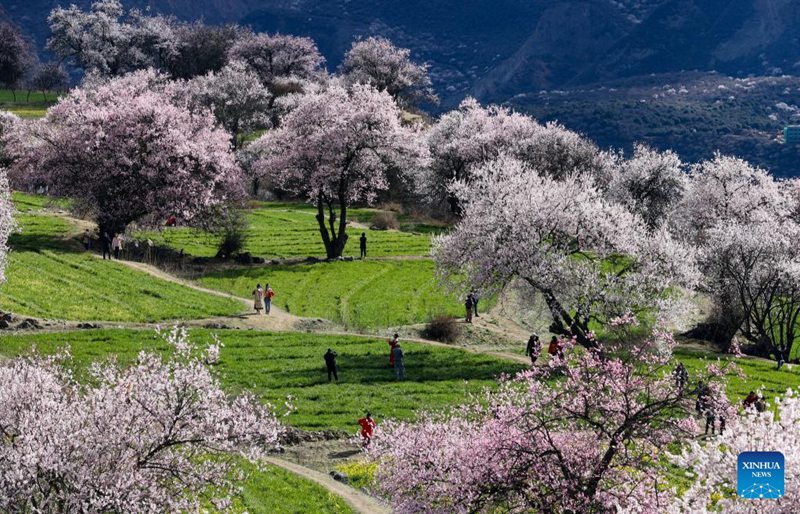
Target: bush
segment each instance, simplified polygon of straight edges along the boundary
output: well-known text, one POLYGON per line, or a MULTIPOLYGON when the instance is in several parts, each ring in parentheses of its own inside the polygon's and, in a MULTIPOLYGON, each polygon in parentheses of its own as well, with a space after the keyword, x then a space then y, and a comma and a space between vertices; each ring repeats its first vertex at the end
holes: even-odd
POLYGON ((375 474, 377 470, 377 463, 359 460, 343 463, 336 466, 336 470, 341 472, 348 476, 348 484, 357 489, 371 489, 375 484, 375 474))
POLYGON ((405 213, 403 205, 398 202, 388 202, 382 205, 381 210, 394 212, 401 215, 405 213))
POLYGON ((374 230, 379 230, 398 229, 399 225, 396 214, 393 212, 380 212, 373 217, 370 228, 374 230))
POLYGON ((424 338, 442 342, 454 342, 460 336, 461 330, 461 326, 453 316, 443 314, 439 314, 432 319, 426 326, 422 333, 424 338))
POLYGON ((220 225, 215 231, 219 233, 221 237, 216 256, 218 258, 227 259, 237 254, 244 248, 247 237, 247 223, 245 218, 241 215, 237 213, 230 213, 224 219, 220 225))

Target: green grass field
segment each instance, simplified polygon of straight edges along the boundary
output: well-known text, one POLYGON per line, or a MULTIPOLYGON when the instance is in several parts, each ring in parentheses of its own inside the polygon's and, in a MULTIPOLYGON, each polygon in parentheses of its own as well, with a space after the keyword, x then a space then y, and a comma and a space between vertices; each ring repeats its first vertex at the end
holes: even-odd
MULTIPOLYGON (((325 252, 315 217, 316 211, 311 205, 298 203, 260 202, 257 208, 250 210, 247 214, 249 226, 244 250, 254 255, 269 258, 306 257, 310 256, 325 257, 325 252)), ((376 231, 348 226, 349 239, 344 254, 350 256, 359 256, 359 239, 361 232, 367 232, 369 256, 429 255, 431 234, 396 231, 376 231)), ((194 256, 211 257, 217 253, 219 237, 202 231, 188 228, 165 228, 159 231, 141 232, 138 237, 151 239, 158 244, 169 246, 194 256)), ((370 218, 375 211, 354 209, 351 213, 351 219, 370 218)))
POLYGON ((234 498, 233 511, 238 513, 265 514, 283 513, 288 514, 349 514, 354 511, 340 498, 332 494, 322 487, 315 483, 304 479, 290 472, 274 466, 267 466, 264 471, 257 470, 255 466, 246 463, 242 466, 248 474, 248 478, 242 485, 243 490, 239 496, 234 498))
MULTIPOLYGON (((442 313, 461 316, 463 309, 460 301, 444 292, 434 276, 434 264, 428 260, 357 260, 352 262, 325 262, 310 264, 232 270, 210 274, 199 279, 204 286, 248 298, 257 283, 269 283, 276 292, 275 305, 297 315, 329 319, 349 327, 362 328, 395 326, 427 322, 434 315, 442 313)), ((490 306, 488 301, 483 308, 490 306)))
MULTIPOLYGON (((464 402, 467 394, 480 392, 485 387, 493 386, 498 375, 523 369, 522 365, 490 356, 475 354, 461 350, 405 342, 407 381, 398 382, 388 364, 388 346, 384 340, 359 337, 302 333, 272 333, 233 330, 216 332, 224 344, 220 364, 216 367, 226 388, 231 391, 252 390, 267 402, 281 408, 289 395, 296 409, 283 419, 289 424, 307 430, 338 429, 356 433, 358 419, 369 408, 378 421, 386 418, 413 419, 420 409, 438 409, 464 402), (329 346, 338 353, 339 383, 328 383, 322 356, 329 346)), ((0 336, 0 353, 11 356, 27 353, 34 343, 40 352, 49 354, 66 344, 70 345, 78 373, 95 360, 114 354, 121 363, 131 362, 142 348, 170 352, 170 347, 153 332, 117 329, 50 333, 7 335, 0 336)), ((192 340, 200 345, 210 342, 212 331, 198 329, 191 331, 192 340)))
POLYGON ((21 231, 12 235, 8 242, 11 248, 6 274, 8 281, 0 286, 0 309, 27 316, 83 321, 95 320, 112 321, 152 321, 205 318, 222 315, 234 315, 242 311, 242 304, 234 300, 200 292, 184 286, 163 281, 115 262, 101 260, 75 249, 74 245, 62 238, 76 231, 76 227, 64 218, 38 213, 44 204, 36 197, 15 194, 14 198, 18 211, 15 217, 21 231))
POLYGON ((7 89, 0 89, 0 110, 5 110, 13 113, 22 118, 30 119, 39 118, 45 116, 47 109, 54 104, 57 98, 57 94, 50 92, 45 95, 41 92, 31 92, 29 101, 26 90, 15 90, 16 100, 11 90, 7 89))

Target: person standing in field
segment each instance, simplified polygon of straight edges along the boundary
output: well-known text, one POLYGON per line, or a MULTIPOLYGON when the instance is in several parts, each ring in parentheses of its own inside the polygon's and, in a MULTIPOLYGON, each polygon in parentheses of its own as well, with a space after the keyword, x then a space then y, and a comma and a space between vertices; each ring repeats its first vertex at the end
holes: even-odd
POLYGON ((252 295, 254 298, 254 308, 257 314, 261 314, 262 309, 264 309, 264 291, 260 283, 258 283, 256 289, 253 290, 252 295))
POLYGON ((92 248, 92 239, 88 229, 86 229, 84 233, 83 239, 83 243, 85 250, 86 251, 90 251, 92 248))
POLYGON ((478 310, 478 306, 479 296, 476 291, 475 289, 472 289, 470 294, 472 295, 473 305, 474 315, 475 317, 479 317, 478 310))
POLYGON ((465 299, 466 317, 466 323, 472 323, 473 311, 473 298, 472 293, 469 293, 465 299))
POLYGON ((269 315, 271 311, 271 301, 275 294, 272 288, 271 288, 267 282, 266 289, 264 293, 264 306, 266 314, 269 315))
POLYGON ((541 351, 541 342, 537 334, 532 334, 529 339, 526 348, 525 354, 529 356, 531 360, 531 363, 533 366, 540 355, 541 351))
POLYGON ((119 260, 123 247, 123 237, 120 233, 114 236, 111 244, 115 260, 119 260))
POLYGON ((102 233, 101 240, 101 247, 104 261, 106 258, 111 259, 111 239, 106 231, 102 233))
POLYGON ((394 359, 394 367, 397 380, 404 380, 405 376, 404 353, 399 342, 398 342, 392 350, 393 355, 394 359))
POLYGON ((389 359, 389 363, 390 367, 394 367, 394 350, 399 343, 399 337, 397 333, 395 333, 392 338, 388 339, 387 341, 390 347, 389 359))
POLYGON ((364 442, 364 446, 369 446, 374 430, 377 426, 369 411, 367 411, 364 418, 359 419, 358 423, 361 427, 360 434, 364 442))
POLYGON ((336 366, 336 359, 337 353, 330 348, 329 347, 324 355, 324 359, 328 375, 328 381, 331 382, 332 376, 338 384, 338 376, 336 366))
POLYGON ((362 232, 361 236, 360 237, 360 255, 361 259, 362 259, 366 258, 367 254, 367 238, 365 232, 362 232))

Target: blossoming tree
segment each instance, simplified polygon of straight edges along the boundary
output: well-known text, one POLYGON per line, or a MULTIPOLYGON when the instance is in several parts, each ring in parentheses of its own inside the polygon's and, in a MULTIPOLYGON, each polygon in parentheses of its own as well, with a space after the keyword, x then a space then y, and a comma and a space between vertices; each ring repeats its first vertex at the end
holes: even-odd
POLYGON ((677 286, 693 286, 697 278, 691 250, 672 239, 666 230, 649 231, 642 219, 619 204, 610 202, 594 184, 592 177, 572 174, 558 181, 541 175, 514 157, 502 157, 476 169, 472 183, 458 182, 451 189, 467 214, 451 232, 434 240, 434 254, 439 273, 457 286, 496 290, 519 278, 544 299, 552 316, 551 331, 576 337, 580 345, 591 346, 590 325, 593 321, 603 322, 630 311, 655 311, 661 316, 669 316, 668 299, 675 298, 669 291, 677 286))
POLYGON ((753 167, 739 159, 717 155, 714 159, 695 166, 690 174, 685 195, 671 220, 677 232, 700 249, 700 263, 704 278, 702 285, 715 302, 718 319, 712 321, 713 335, 725 348, 738 330, 750 344, 745 351, 787 359, 796 339, 794 328, 800 316, 800 256, 796 244, 800 226, 794 214, 798 202, 791 183, 780 183, 763 170, 753 167))
POLYGON ((381 91, 385 91, 396 100, 407 106, 414 106, 420 103, 436 103, 438 99, 433 89, 426 65, 421 65, 413 62, 410 57, 410 50, 398 47, 384 37, 370 37, 366 39, 353 42, 350 50, 346 53, 339 71, 349 83, 369 84, 381 91))
POLYGON ((190 103, 197 107, 210 109, 221 126, 225 128, 231 135, 234 147, 238 148, 240 144, 240 135, 245 132, 268 127, 270 123, 268 113, 272 103, 272 96, 253 71, 245 64, 239 61, 232 61, 220 70, 193 79, 186 83, 185 93, 190 103))
POLYGON ((288 114, 279 128, 266 134, 254 144, 263 157, 254 166, 261 174, 274 176, 281 188, 307 197, 317 208, 317 219, 321 236, 328 258, 341 257, 348 239, 346 228, 348 206, 357 201, 372 202, 378 192, 386 189, 388 184, 387 173, 390 169, 405 171, 420 166, 427 154, 416 129, 401 125, 399 109, 389 95, 370 86, 356 84, 349 90, 335 84, 325 91, 305 95, 299 106, 288 114))
POLYGON ((659 457, 665 444, 696 434, 697 426, 689 411, 695 390, 679 386, 667 373, 671 367, 671 337, 661 333, 628 353, 616 346, 598 346, 589 351, 567 349, 564 357, 556 356, 547 364, 501 381, 500 388, 466 406, 441 415, 426 414, 416 423, 387 421, 378 428, 369 452, 378 463, 378 489, 393 502, 397 512, 545 512, 663 512, 673 498, 670 490, 664 486, 664 467, 659 457))
POLYGON ((665 512, 672 514, 741 513, 777 514, 800 511, 800 474, 798 470, 798 456, 800 452, 800 399, 793 390, 788 390, 783 398, 776 399, 776 413, 771 410, 761 413, 751 411, 732 419, 726 431, 715 439, 709 441, 695 440, 685 445, 679 455, 673 456, 674 463, 686 472, 691 485, 665 512), (737 458, 739 453, 748 451, 781 451, 785 458, 785 488, 780 499, 741 499, 734 492, 737 488, 737 458))
POLYGON ((76 89, 49 110, 44 120, 27 124, 16 124, 20 128, 11 147, 16 158, 12 178, 19 184, 45 184, 50 194, 72 198, 80 209, 92 215, 103 232, 120 233, 131 222, 177 215, 187 223, 199 223, 205 215, 218 211, 241 196, 243 191, 241 174, 231 151, 229 134, 215 127, 214 117, 208 112, 195 112, 174 102, 167 86, 159 86, 159 76, 151 71, 142 71, 113 80, 93 88, 76 89))
POLYGON ((5 281, 5 269, 7 262, 8 247, 7 242, 9 236, 14 227, 13 212, 13 206, 11 200, 9 185, 6 175, 6 170, 0 165, 0 285, 5 281))
POLYGON ((165 360, 160 355, 142 352, 132 366, 123 369, 112 363, 92 365, 90 385, 79 384, 57 358, 29 357, 0 362, 0 510, 7 512, 183 512, 199 510, 201 493, 215 499, 218 506, 224 506, 234 490, 235 468, 234 454, 254 459, 276 445, 282 429, 271 408, 261 404, 251 394, 232 398, 222 391, 218 380, 194 353, 198 351, 187 341, 185 331, 174 330, 167 339, 176 347, 175 355, 165 360))
POLYGON ((309 38, 278 34, 273 35, 261 33, 243 36, 234 43, 228 52, 228 60, 238 60, 244 62, 254 70, 265 85, 272 90, 280 78, 292 78, 299 80, 311 79, 322 73, 322 68, 325 62, 314 41, 309 38))

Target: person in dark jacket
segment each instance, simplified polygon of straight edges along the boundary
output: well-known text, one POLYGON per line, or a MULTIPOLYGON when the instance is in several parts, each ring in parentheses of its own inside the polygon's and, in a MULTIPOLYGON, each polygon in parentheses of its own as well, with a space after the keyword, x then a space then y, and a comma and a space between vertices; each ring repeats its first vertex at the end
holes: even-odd
POLYGON ((404 380, 405 376, 404 353, 399 342, 398 342, 392 350, 394 358, 394 367, 396 375, 397 380, 404 380))
POLYGON ((330 383, 333 377, 338 383, 338 378, 336 366, 336 359, 337 353, 330 348, 329 347, 327 351, 324 355, 324 358, 327 370, 328 376, 328 380, 330 383))
POLYGON ((365 232, 362 232, 361 236, 360 237, 360 255, 362 259, 367 257, 367 238, 365 232))
POLYGON ((473 296, 470 292, 466 297, 465 301, 466 315, 466 323, 472 323, 474 303, 473 296))
POLYGON ((107 232, 103 232, 101 239, 101 246, 103 259, 105 260, 106 258, 111 259, 111 244, 112 240, 107 232))
POLYGON ((533 366, 540 355, 541 351, 541 342, 539 339, 538 335, 534 334, 530 336, 527 345, 525 354, 530 356, 531 363, 533 366))

